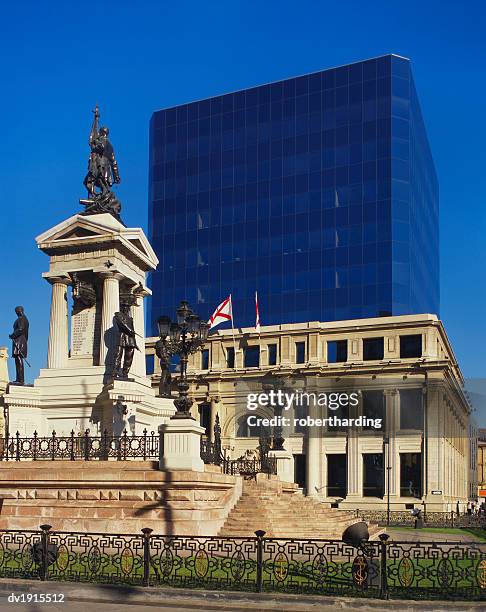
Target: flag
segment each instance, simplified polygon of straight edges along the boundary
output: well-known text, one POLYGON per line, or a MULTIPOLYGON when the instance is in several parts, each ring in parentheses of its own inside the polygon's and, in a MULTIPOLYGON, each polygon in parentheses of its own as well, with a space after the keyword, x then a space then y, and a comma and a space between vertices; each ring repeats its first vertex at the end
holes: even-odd
POLYGON ((228 298, 221 303, 217 308, 209 320, 210 325, 210 329, 226 321, 233 321, 232 310, 231 293, 228 298))
POLYGON ((259 310, 258 299, 258 295, 256 291, 255 293, 255 297, 256 315, 256 322, 255 326, 256 330, 260 335, 261 328, 260 323, 259 310))

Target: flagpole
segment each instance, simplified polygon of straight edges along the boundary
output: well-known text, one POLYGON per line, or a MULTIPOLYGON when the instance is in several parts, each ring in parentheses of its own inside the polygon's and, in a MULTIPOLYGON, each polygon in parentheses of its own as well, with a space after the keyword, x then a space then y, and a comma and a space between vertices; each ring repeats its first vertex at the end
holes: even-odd
POLYGON ((233 340, 234 352, 234 367, 236 371, 237 369, 237 356, 236 343, 234 330, 233 313, 232 298, 232 294, 230 294, 230 298, 231 318, 231 323, 233 340))
POLYGON ((256 315, 256 323, 258 324, 259 346, 259 362, 261 368, 262 353, 261 340, 261 327, 259 313, 258 295, 257 291, 255 291, 255 295, 256 315))

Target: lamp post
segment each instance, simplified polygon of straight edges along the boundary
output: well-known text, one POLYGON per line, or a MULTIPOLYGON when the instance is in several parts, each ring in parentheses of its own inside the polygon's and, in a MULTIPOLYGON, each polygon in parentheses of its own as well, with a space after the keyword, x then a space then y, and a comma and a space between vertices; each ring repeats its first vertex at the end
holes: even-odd
MULTIPOLYGON (((277 424, 273 427, 272 446, 272 450, 276 450, 280 451, 285 450, 283 445, 285 441, 283 434, 283 428, 281 422, 283 407, 278 403, 273 407, 273 411, 277 424)), ((273 391, 277 390, 277 381, 276 381, 270 377, 262 385, 263 391, 268 394, 273 391)))
POLYGON ((179 397, 173 401, 177 412, 170 418, 175 419, 185 419, 192 418, 189 411, 193 401, 188 396, 189 385, 187 381, 187 367, 189 355, 195 353, 202 348, 207 339, 210 325, 195 314, 189 306, 188 302, 182 300, 176 312, 177 318, 175 323, 166 315, 159 317, 157 324, 161 341, 165 344, 170 355, 178 355, 180 359, 180 376, 177 384, 179 397))
POLYGON ((386 461, 387 493, 387 521, 386 523, 388 528, 390 521, 390 474, 391 470, 390 445, 390 435, 386 434, 384 437, 384 443, 387 449, 386 461))

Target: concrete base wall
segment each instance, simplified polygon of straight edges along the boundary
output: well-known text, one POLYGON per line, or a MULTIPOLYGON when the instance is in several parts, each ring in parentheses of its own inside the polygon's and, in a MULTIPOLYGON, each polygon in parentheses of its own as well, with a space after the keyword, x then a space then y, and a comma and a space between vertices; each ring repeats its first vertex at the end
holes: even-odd
POLYGON ((51 461, 0 463, 0 529, 38 529, 41 524, 48 523, 54 530, 117 533, 139 533, 143 527, 150 527, 158 534, 199 535, 216 535, 241 494, 242 487, 241 478, 222 474, 218 468, 211 467, 205 472, 178 471, 162 472, 157 469, 157 463, 137 461, 118 462, 100 461, 92 462, 51 461))

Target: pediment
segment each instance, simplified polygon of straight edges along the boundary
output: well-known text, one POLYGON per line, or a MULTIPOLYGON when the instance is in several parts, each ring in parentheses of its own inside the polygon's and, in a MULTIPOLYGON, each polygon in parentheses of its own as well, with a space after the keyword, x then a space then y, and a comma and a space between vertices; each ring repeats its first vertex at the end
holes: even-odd
POLYGON ((141 228, 127 228, 110 214, 98 214, 96 215, 75 215, 58 224, 40 235, 36 239, 38 247, 46 253, 51 254, 61 249, 65 251, 71 249, 77 249, 81 246, 91 247, 102 242, 118 242, 131 252, 135 256, 145 261, 151 268, 155 268, 158 263, 158 259, 153 249, 141 228))
POLYGON ((124 228, 122 224, 109 214, 88 216, 75 215, 58 224, 37 237, 36 241, 39 246, 44 243, 51 243, 63 240, 70 240, 74 238, 81 238, 98 237, 106 235, 111 235, 115 232, 121 232, 124 228))
POLYGON ((158 264, 158 259, 150 243, 141 228, 124 228, 122 235, 123 237, 133 248, 142 253, 150 260, 158 264))

